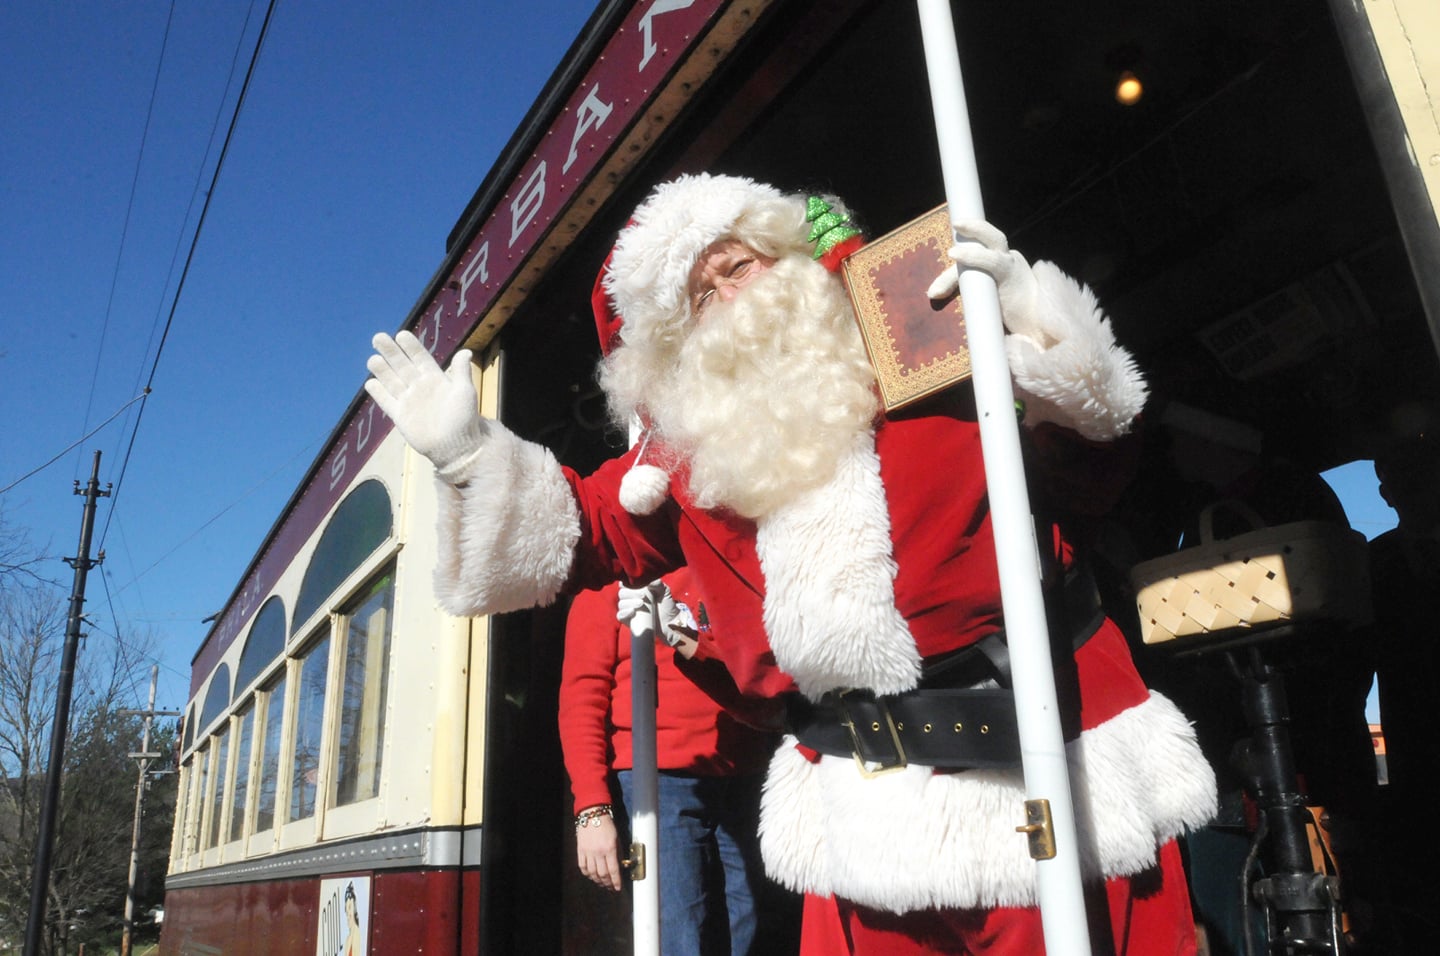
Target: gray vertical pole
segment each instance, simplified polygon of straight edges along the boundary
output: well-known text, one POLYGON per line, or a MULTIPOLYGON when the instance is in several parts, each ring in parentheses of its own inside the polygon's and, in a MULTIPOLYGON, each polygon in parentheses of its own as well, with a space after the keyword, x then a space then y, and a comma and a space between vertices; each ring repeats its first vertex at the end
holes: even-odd
POLYGON ((660 946, 660 839, 658 823, 658 785, 656 723, 658 701, 655 644, 658 627, 656 603, 651 593, 647 598, 645 608, 631 619, 632 759, 633 806, 628 807, 632 840, 630 851, 632 886, 632 956, 662 956, 660 946))
POLYGON ((144 718, 141 751, 130 755, 136 759, 139 766, 136 788, 132 829, 132 837, 120 956, 131 956, 133 936, 135 892, 138 870, 140 838, 146 778, 151 760, 159 758, 159 753, 150 753, 150 733, 155 711, 155 702, 158 678, 158 665, 152 665, 147 709, 143 713, 144 718))
POLYGON ((86 495, 77 557, 64 560, 75 570, 53 722, 50 748, 32 879, 32 892, 24 946, 24 956, 40 956, 55 830, 73 681, 83 610, 86 580, 89 569, 103 560, 103 554, 93 562, 89 557, 97 498, 110 495, 98 488, 98 473, 101 454, 98 450, 94 456, 92 474, 84 491, 76 484, 75 493, 86 495))

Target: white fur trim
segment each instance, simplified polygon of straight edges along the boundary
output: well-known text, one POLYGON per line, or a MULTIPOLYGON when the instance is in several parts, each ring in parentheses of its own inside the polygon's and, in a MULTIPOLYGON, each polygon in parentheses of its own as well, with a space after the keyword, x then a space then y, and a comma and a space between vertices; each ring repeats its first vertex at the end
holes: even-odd
POLYGON ((669 495, 670 475, 658 466, 647 464, 637 464, 628 470, 622 479, 619 492, 619 501, 626 512, 639 516, 648 515, 655 512, 669 495))
POLYGON ((1130 353, 1117 344, 1108 319, 1104 316, 1093 293, 1050 262, 1035 262, 1033 271, 1038 283, 1043 332, 1053 343, 1038 343, 1030 337, 1016 334, 1006 335, 1006 349, 1017 395, 1026 403, 1025 422, 1031 426, 1047 420, 1074 430, 1088 439, 1105 441, 1125 434, 1144 406, 1148 389, 1130 353))
POLYGON ((916 686, 922 661, 904 618, 895 607, 894 580, 897 569, 892 553, 888 507, 872 433, 866 432, 841 462, 831 480, 757 521, 756 548, 766 583, 764 622, 778 665, 792 676, 802 693, 815 698, 838 687, 865 687, 881 694, 896 693, 916 686))
POLYGON ((642 328, 677 320, 688 314, 687 288, 690 271, 702 252, 713 242, 728 235, 749 205, 757 201, 782 198, 782 194, 772 187, 747 178, 702 174, 686 175, 659 185, 633 213, 632 221, 618 237, 603 283, 627 329, 642 328))
POLYGON ((437 478, 440 507, 438 532, 441 550, 434 577, 436 597, 447 612, 458 615, 480 615, 552 604, 567 579, 580 533, 579 511, 570 487, 553 455, 545 447, 522 440, 497 423, 491 421, 482 454, 475 457, 462 475, 450 477, 465 484, 460 488, 437 478))
MULTIPOLYGON (((811 764, 789 737, 772 760, 762 803, 760 842, 769 875, 791 889, 823 895, 834 894, 863 905, 899 913, 938 907, 981 908, 1036 905, 1035 864, 1028 855, 1026 838, 1014 829, 1025 822, 1022 770, 940 774, 919 765, 871 779, 861 777, 852 758, 827 757, 811 764)), ((1086 732, 1068 747, 1083 873, 1089 878, 1132 875, 1155 865, 1157 847, 1190 829, 1204 825, 1216 812, 1216 784, 1189 722, 1169 700, 1153 692, 1149 700, 1086 732)))

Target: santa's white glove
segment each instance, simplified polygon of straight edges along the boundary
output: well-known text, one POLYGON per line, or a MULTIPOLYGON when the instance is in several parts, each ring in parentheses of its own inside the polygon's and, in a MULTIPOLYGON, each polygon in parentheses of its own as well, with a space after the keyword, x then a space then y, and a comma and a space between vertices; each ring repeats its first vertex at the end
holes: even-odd
POLYGON ((366 363, 373 377, 365 382, 366 391, 386 415, 391 418, 409 445, 433 463, 439 475, 454 484, 462 481, 466 470, 481 451, 489 428, 478 411, 476 394, 471 376, 471 352, 463 349, 454 356, 448 371, 443 371, 414 334, 403 330, 393 338, 381 332, 371 340, 376 352, 366 363))
MULTIPOLYGON (((962 269, 972 269, 988 273, 996 282, 1003 323, 1007 330, 1028 339, 1040 350, 1048 349, 1059 341, 1058 330, 1046 327, 1039 284, 1028 261, 1019 253, 1009 248, 1005 234, 984 220, 967 220, 954 224, 955 232, 973 241, 956 243, 949 251, 949 257, 962 269)), ((936 278, 927 291, 931 300, 944 300, 958 292, 958 270, 951 267, 936 278)))
POLYGON ((617 619, 628 626, 633 633, 641 633, 647 629, 654 631, 656 637, 670 647, 681 647, 686 641, 693 641, 698 630, 694 617, 686 605, 675 600, 668 586, 662 581, 657 580, 646 587, 637 589, 620 585, 617 606, 617 619))
MULTIPOLYGON (((1009 249, 1005 236, 988 222, 972 220, 955 224, 956 233, 971 240, 957 243, 948 253, 960 268, 987 272, 996 282, 1003 323, 1009 333, 1005 338, 1005 351, 1017 398, 1021 401, 1027 428, 1049 421, 1095 441, 1108 441, 1126 433, 1146 402, 1148 388, 1130 353, 1116 342, 1114 332, 1091 291, 1047 261, 1031 266, 1022 255, 1009 249)), ((953 294, 958 285, 957 270, 948 270, 928 290, 937 299, 953 294)))

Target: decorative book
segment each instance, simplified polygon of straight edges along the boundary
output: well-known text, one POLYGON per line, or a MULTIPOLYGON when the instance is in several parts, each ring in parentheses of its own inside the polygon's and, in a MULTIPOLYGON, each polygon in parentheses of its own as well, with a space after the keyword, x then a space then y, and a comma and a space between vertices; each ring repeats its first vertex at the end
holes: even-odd
POLYGON ((962 305, 958 295, 936 303, 928 297, 927 289, 943 270, 956 268, 947 253, 953 242, 947 206, 943 205, 872 241, 842 260, 841 267, 875 373, 887 413, 966 380, 972 373, 962 305))

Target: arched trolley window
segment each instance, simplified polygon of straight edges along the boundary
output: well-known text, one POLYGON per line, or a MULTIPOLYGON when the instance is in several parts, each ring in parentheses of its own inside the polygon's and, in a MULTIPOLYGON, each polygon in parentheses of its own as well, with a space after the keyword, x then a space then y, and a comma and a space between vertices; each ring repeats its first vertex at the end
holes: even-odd
POLYGON ((280 658, 284 651, 286 636, 286 622, 284 601, 276 594, 266 600, 253 621, 236 669, 235 686, 238 692, 246 689, 275 661, 280 658))
POLYGON ((342 582, 389 538, 392 529, 391 506, 388 494, 379 480, 371 479, 362 483, 342 501, 322 535, 305 573, 295 605, 292 628, 300 628, 322 607, 342 582))

